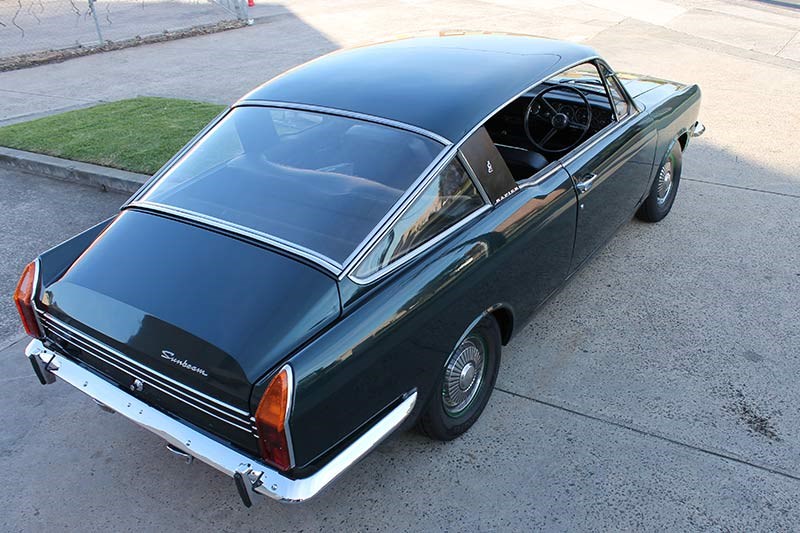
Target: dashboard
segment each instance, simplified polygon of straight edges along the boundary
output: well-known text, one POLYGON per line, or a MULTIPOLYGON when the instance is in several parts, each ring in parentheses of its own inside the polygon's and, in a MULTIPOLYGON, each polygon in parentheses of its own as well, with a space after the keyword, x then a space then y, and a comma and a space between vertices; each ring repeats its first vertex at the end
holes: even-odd
MULTIPOLYGON (((534 150, 525 132, 524 118, 527 108, 531 101, 541 90, 541 85, 537 90, 526 94, 512 102, 486 123, 486 128, 494 143, 534 150)), ((560 113, 564 113, 570 119, 578 122, 585 123, 588 115, 584 102, 572 91, 551 91, 544 98, 560 113)), ((605 95, 583 90, 591 107, 591 121, 589 130, 586 135, 587 138, 611 124, 614 120, 610 105, 605 95)), ((571 135, 569 131, 564 135, 571 135)))

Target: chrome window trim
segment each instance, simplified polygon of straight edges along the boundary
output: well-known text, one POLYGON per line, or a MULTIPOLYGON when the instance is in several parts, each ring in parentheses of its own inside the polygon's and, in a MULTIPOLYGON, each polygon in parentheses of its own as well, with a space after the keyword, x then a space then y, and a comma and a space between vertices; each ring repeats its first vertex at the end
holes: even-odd
POLYGON ((339 274, 338 279, 341 280, 346 276, 347 267, 352 265, 353 261, 357 260, 365 246, 374 238, 377 233, 381 232, 388 221, 393 219, 397 211, 403 208, 408 198, 414 194, 421 183, 426 181, 433 169, 438 167, 443 159, 447 157, 450 152, 449 148, 444 148, 424 170, 420 174, 376 225, 367 234, 348 257, 344 260, 342 270, 339 274))
POLYGON ((428 130, 404 123, 367 114, 315 105, 252 99, 239 101, 221 113, 176 154, 133 195, 121 206, 120 211, 130 207, 136 207, 159 212, 200 223, 237 234, 245 236, 304 258, 313 262, 341 280, 344 276, 345 266, 351 263, 363 248, 382 228, 384 224, 425 179, 433 168, 448 154, 452 141, 428 130), (175 164, 195 147, 201 139, 231 111, 236 108, 250 106, 316 112, 373 123, 406 131, 424 136, 443 145, 442 149, 426 167, 382 218, 367 234, 342 263, 301 245, 280 238, 248 227, 197 212, 142 199, 172 168, 175 164))
POLYGON ((202 138, 226 116, 230 112, 233 107, 229 106, 221 112, 215 117, 194 136, 175 154, 163 165, 132 195, 121 205, 120 211, 124 210, 129 204, 135 202, 150 190, 174 165, 178 161, 190 150, 196 145, 198 141, 202 138))
POLYGON ((603 59, 599 58, 595 62, 606 70, 606 74, 601 73, 601 77, 607 92, 608 97, 610 101, 612 110, 617 122, 620 122, 613 99, 613 95, 609 83, 609 78, 613 79, 616 88, 628 105, 628 114, 624 118, 640 111, 635 102, 630 96, 622 83, 618 79, 614 70, 603 59))
POLYGON ((358 277, 353 274, 348 275, 349 279, 359 285, 365 285, 369 284, 400 267, 445 239, 455 231, 461 228, 479 216, 492 209, 491 204, 485 204, 476 210, 451 227, 384 267, 369 276, 362 278, 358 277))
POLYGON ((420 176, 420 177, 391 211, 385 221, 375 228, 368 242, 362 244, 361 248, 345 266, 339 277, 340 281, 350 275, 360 264, 364 257, 370 253, 384 235, 402 214, 410 203, 416 199, 424 188, 433 178, 452 158, 456 151, 456 146, 448 147, 435 164, 426 169, 427 173, 420 176))
POLYGON ((99 341, 68 325, 49 314, 45 314, 47 319, 54 322, 68 331, 90 344, 94 345, 100 350, 106 350, 126 362, 131 364, 135 368, 137 367, 156 376, 169 384, 176 385, 178 390, 182 388, 212 403, 215 403, 231 411, 247 417, 252 418, 249 412, 240 409, 221 401, 173 379, 139 362, 132 359, 115 349, 99 341))
MULTIPOLYGON (((352 264, 346 274, 353 282, 359 285, 366 285, 393 271, 437 244, 478 216, 493 208, 492 203, 486 203, 484 192, 481 196, 484 201, 484 205, 480 207, 460 221, 414 249, 381 268, 372 274, 363 278, 356 276, 354 272, 360 264, 371 252, 384 236, 422 193, 441 171, 454 160, 459 158, 459 150, 453 149, 449 157, 443 159, 418 187, 414 190, 414 194, 409 197, 401 208, 397 210, 389 223, 382 227, 380 232, 358 258, 352 264)), ((469 169, 465 168, 472 182, 476 182, 469 169)), ((478 191, 482 190, 478 183, 478 191)))
POLYGON ((518 182, 518 190, 534 187, 542 183, 548 178, 563 168, 563 166, 559 160, 555 160, 539 171, 522 181, 518 182))
POLYGON ((630 94, 625 86, 619 79, 615 70, 602 58, 598 58, 598 62, 605 66, 609 73, 607 77, 610 77, 614 79, 618 88, 623 96, 627 101, 631 109, 641 113, 645 108, 640 108, 635 99, 630 94))
MULTIPOLYGON (((407 200, 381 229, 350 263, 345 263, 340 279, 347 277, 357 285, 365 285, 375 281, 384 275, 389 273, 400 266, 392 264, 363 279, 353 276, 353 272, 364 258, 375 246, 385 232, 389 229, 396 219, 398 214, 405 210, 411 201, 407 200)), ((558 71, 537 80, 497 107, 487 115, 455 143, 448 147, 445 160, 449 162, 452 158, 451 153, 459 151, 462 144, 467 140, 501 110, 517 99, 525 95, 535 87, 551 78, 576 66, 585 63, 601 59, 599 55, 593 55, 582 58, 558 71)), ((424 185, 444 166, 440 164, 431 170, 426 178, 421 183, 416 185, 415 198, 424 185)), ((419 248, 408 254, 413 256, 408 258, 403 264, 429 248, 426 243, 419 248)), ((443 232, 447 234, 464 225, 460 223, 443 232)), ((476 213, 482 213, 485 209, 480 209, 467 218, 471 221, 476 213)), ((485 207, 492 208, 491 204, 485 207)))
POLYGON ((637 113, 631 113, 621 120, 608 125, 608 126, 590 138, 585 141, 574 150, 566 155, 564 158, 558 160, 565 167, 590 149, 601 140, 605 138, 630 121, 635 117, 637 117, 641 114, 637 111, 637 113))
POLYGON ((436 141, 446 147, 453 144, 449 139, 423 128, 406 123, 369 114, 318 105, 278 101, 254 99, 244 99, 233 105, 232 108, 252 106, 261 107, 266 107, 304 111, 308 111, 332 115, 364 121, 391 127, 403 130, 424 136, 436 141))
POLYGON ((404 205, 398 210, 390 223, 382 227, 379 237, 372 242, 369 247, 357 261, 351 272, 346 272, 350 279, 360 285, 368 284, 382 276, 398 268, 445 238, 456 230, 462 227, 479 215, 493 208, 492 204, 460 150, 455 150, 455 153, 437 165, 436 170, 427 176, 422 185, 417 187, 404 205), (483 202, 481 206, 458 222, 402 256, 382 267, 372 274, 363 278, 356 276, 354 272, 363 260, 381 240, 397 221, 409 208, 441 171, 454 160, 458 160, 464 168, 470 180, 476 188, 483 202))
POLYGON ((287 251, 293 254, 304 258, 318 265, 334 275, 338 275, 342 269, 341 264, 323 255, 304 247, 265 233, 254 230, 241 225, 192 211, 155 202, 145 201, 136 201, 126 207, 133 208, 138 208, 174 216, 203 224, 239 235, 244 236, 273 247, 287 251))

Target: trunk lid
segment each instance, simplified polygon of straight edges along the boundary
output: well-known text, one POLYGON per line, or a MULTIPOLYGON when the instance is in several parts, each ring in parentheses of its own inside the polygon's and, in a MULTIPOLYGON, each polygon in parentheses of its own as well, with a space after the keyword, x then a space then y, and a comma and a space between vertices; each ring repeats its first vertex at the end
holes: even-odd
POLYGON ((72 354, 129 389, 138 376, 146 385, 136 394, 151 395, 150 401, 210 430, 227 428, 219 419, 250 427, 249 400, 253 383, 340 315, 337 281, 309 264, 285 255, 221 233, 151 213, 129 209, 120 214, 59 279, 45 288, 41 299, 48 337, 68 346, 72 354))

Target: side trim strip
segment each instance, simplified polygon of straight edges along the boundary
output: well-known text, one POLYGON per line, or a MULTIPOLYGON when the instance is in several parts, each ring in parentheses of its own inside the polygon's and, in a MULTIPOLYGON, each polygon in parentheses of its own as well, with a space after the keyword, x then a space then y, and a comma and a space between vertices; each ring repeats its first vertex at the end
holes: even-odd
POLYGON ((70 339, 67 334, 61 332, 52 326, 49 332, 56 335, 66 342, 74 344, 90 353, 90 355, 132 377, 140 379, 149 386, 185 404, 225 423, 251 434, 253 433, 254 428, 248 425, 250 418, 238 419, 234 416, 201 400, 192 398, 188 399, 181 397, 177 394, 186 394, 163 383, 150 376, 135 371, 120 361, 115 361, 78 339, 70 339), (191 400, 201 403, 202 407, 198 405, 191 400), (210 411, 209 409, 215 410, 218 414, 210 411), (230 419, 222 418, 228 416, 230 419))
POLYGON ((184 389, 210 402, 240 415, 250 418, 249 413, 205 394, 181 383, 132 359, 118 351, 88 336, 82 332, 68 325, 49 314, 44 314, 46 320, 58 326, 99 349, 107 352, 130 364, 132 367, 137 368, 154 375, 168 383, 176 386, 177 390, 184 389))

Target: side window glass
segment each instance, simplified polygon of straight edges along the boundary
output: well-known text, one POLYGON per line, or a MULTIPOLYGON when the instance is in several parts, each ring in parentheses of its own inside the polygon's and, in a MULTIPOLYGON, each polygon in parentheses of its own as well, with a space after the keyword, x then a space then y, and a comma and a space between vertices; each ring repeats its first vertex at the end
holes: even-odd
MULTIPOLYGON (((602 64, 599 71, 597 64, 590 62, 586 62, 554 76, 551 80, 559 84, 572 86, 584 93, 587 97, 592 107, 591 133, 595 133, 613 122, 615 118, 611 108, 614 104, 613 100, 607 89, 604 79, 609 74, 602 64)), ((579 123, 585 120, 585 111, 580 104, 577 108, 570 109, 568 105, 566 111, 569 117, 576 119, 579 123), (571 117, 570 113, 579 115, 571 117)))
POLYGON ((629 104, 623 94, 622 90, 616 77, 612 74, 606 78, 608 84, 618 120, 620 120, 625 117, 630 113, 629 104))
POLYGON ((368 277, 395 260, 412 251, 457 223, 484 205, 483 199, 466 171, 458 159, 453 159, 425 188, 417 199, 412 203, 356 269, 355 275, 360 278, 368 277))

